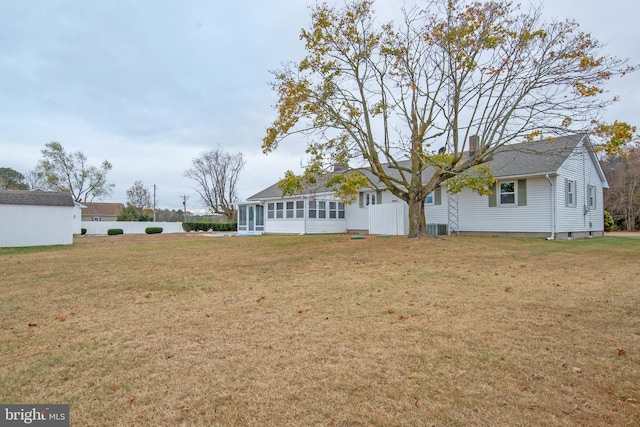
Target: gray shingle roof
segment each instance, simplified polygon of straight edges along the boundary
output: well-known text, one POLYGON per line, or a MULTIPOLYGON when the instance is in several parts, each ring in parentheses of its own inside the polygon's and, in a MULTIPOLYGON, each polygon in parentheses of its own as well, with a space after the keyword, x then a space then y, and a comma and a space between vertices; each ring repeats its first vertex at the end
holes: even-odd
POLYGON ((111 215, 116 216, 121 213, 124 208, 124 204, 120 203, 114 203, 92 202, 85 202, 83 203, 86 207, 82 212, 83 216, 90 215, 111 215))
POLYGON ((488 163, 495 177, 503 177, 537 175, 542 175, 556 172, 562 164, 585 136, 584 133, 556 138, 551 140, 547 139, 536 141, 502 146, 494 155, 493 160, 488 163))
POLYGON ((0 205, 23 205, 46 206, 51 206, 74 207, 74 202, 70 193, 62 192, 50 192, 39 190, 0 190, 0 205))
MULTIPOLYGON (((278 183, 276 183, 247 198, 248 201, 253 200, 260 200, 270 198, 277 198, 282 197, 282 190, 278 187, 278 183)), ((318 178, 317 183, 314 185, 307 186, 304 190, 302 194, 326 193, 332 191, 332 190, 326 187, 326 183, 328 179, 331 175, 329 173, 328 175, 318 178)))
MULTIPOLYGON (((562 137, 515 144, 505 145, 496 150, 492 159, 488 164, 491 168, 493 174, 496 178, 507 177, 542 175, 555 173, 580 142, 585 138, 585 134, 575 134, 562 137)), ((251 196, 246 200, 258 200, 282 197, 282 192, 276 183, 251 196)), ((330 190, 323 186, 324 180, 303 194, 326 192, 330 190)), ((382 183, 365 170, 363 170, 377 188, 385 188, 382 183)), ((423 172, 423 182, 427 182, 433 175, 434 170, 428 169, 423 172)), ((392 169, 385 165, 388 174, 399 178, 400 172, 396 169, 392 169)), ((398 162, 401 167, 410 167, 409 160, 398 162)))

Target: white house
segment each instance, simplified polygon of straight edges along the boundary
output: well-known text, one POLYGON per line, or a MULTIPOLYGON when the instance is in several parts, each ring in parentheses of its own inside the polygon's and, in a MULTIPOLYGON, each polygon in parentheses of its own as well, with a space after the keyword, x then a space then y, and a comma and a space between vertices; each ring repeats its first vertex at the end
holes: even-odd
MULTIPOLYGON (((431 234, 505 235, 556 238, 573 238, 603 235, 603 190, 609 186, 587 135, 579 134, 559 138, 504 146, 494 154, 494 158, 489 164, 497 181, 490 196, 480 196, 467 189, 458 194, 448 194, 446 183, 428 196, 425 205, 427 226, 431 234)), ((238 232, 295 233, 336 233, 354 231, 376 234, 391 234, 400 235, 408 233, 408 205, 390 193, 381 182, 371 178, 371 187, 360 192, 356 203, 345 205, 320 183, 315 188, 297 196, 283 197, 276 183, 239 204, 238 232)), ((423 175, 425 182, 432 175, 433 171, 427 170, 423 175)))
POLYGON ((0 247, 17 247, 73 244, 73 232, 79 233, 81 215, 80 210, 81 206, 75 203, 70 193, 56 192, 50 192, 39 190, 0 190, 0 247))

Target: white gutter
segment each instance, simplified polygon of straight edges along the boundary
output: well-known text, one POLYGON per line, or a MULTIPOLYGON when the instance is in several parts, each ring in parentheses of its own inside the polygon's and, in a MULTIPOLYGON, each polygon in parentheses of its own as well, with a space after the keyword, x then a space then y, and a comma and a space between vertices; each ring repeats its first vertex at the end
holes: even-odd
POLYGON ((544 175, 548 181, 550 185, 550 203, 551 213, 550 211, 551 217, 551 234, 546 240, 555 240, 555 221, 556 217, 555 212, 555 198, 553 182, 548 174, 544 175))

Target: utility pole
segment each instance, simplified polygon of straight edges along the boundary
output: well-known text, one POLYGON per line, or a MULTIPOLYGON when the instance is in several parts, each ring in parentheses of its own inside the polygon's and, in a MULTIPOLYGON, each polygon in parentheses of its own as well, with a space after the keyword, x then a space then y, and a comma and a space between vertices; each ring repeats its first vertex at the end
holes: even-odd
POLYGON ((184 222, 187 222, 187 214, 186 201, 188 197, 189 196, 184 195, 182 196, 183 202, 183 208, 184 218, 184 222))
POLYGON ((154 183, 153 188, 153 221, 156 222, 156 186, 154 183))

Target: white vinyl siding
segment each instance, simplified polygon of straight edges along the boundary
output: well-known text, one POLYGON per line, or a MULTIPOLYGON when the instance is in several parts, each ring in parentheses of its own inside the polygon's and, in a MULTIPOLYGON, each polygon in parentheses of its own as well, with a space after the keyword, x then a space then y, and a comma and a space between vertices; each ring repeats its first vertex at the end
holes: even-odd
POLYGON ((72 244, 75 225, 74 215, 75 211, 74 207, 38 206, 12 205, 0 205, 0 242, 0 247, 16 247, 62 245, 72 244))
POLYGON ((557 232, 576 232, 603 231, 604 227, 603 221, 602 192, 602 183, 596 168, 583 145, 579 144, 574 151, 558 170, 556 201, 557 211, 557 232), (570 180, 575 182, 575 197, 572 201, 575 207, 567 205, 567 184, 570 180), (589 209, 588 198, 589 186, 594 186, 595 200, 596 205, 593 209, 589 209))
MULTIPOLYGON (((514 208, 504 209, 493 207, 487 202, 488 196, 480 196, 467 189, 463 189, 458 196, 459 206, 458 227, 461 232, 516 232, 547 233, 551 227, 551 215, 550 211, 551 187, 545 177, 526 178, 526 184, 521 183, 517 180, 508 180, 522 186, 526 185, 526 206, 518 205, 514 208)), ((435 222, 428 219, 427 222, 435 222)))

